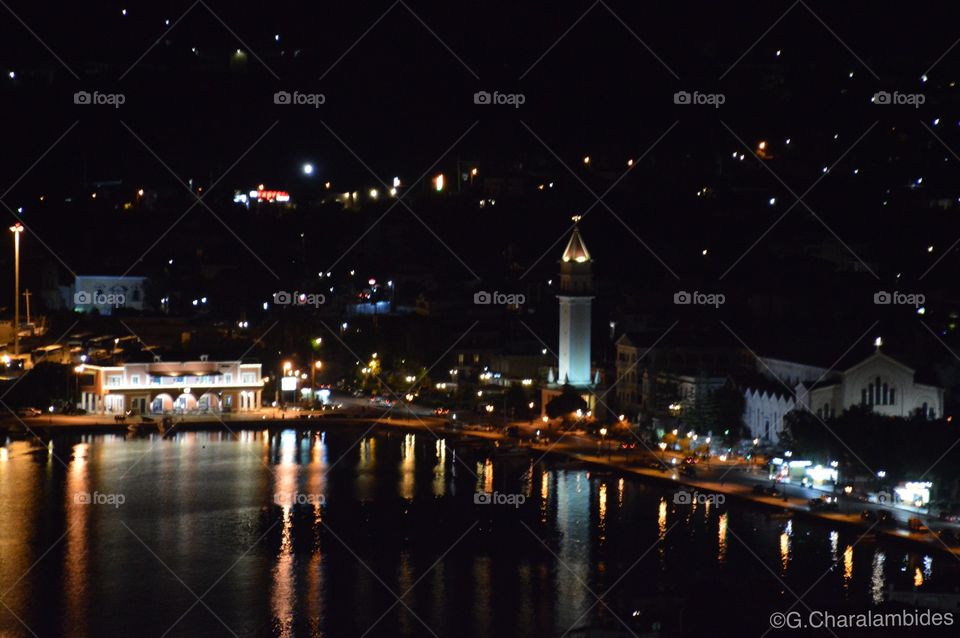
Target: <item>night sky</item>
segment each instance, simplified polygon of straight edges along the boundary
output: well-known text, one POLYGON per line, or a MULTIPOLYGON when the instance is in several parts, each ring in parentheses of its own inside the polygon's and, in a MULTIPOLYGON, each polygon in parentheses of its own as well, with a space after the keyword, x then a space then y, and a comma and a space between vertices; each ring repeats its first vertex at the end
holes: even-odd
MULTIPOLYGON (((294 286, 316 271, 357 266, 379 276, 427 271, 440 283, 404 292, 444 295, 480 282, 509 282, 530 292, 555 274, 562 238, 579 212, 601 286, 615 293, 598 302, 610 314, 634 305, 669 306, 672 290, 710 288, 743 302, 723 310, 747 321, 762 307, 788 324, 820 335, 841 319, 861 328, 879 312, 868 299, 880 289, 923 290, 931 301, 924 320, 945 336, 957 303, 952 274, 957 264, 960 150, 955 15, 949 7, 876 3, 781 3, 637 6, 632 3, 365 4, 361 6, 283 2, 262 5, 186 1, 161 7, 106 3, 49 9, 26 3, 10 4, 0 27, 0 95, 5 111, 2 200, 45 246, 25 246, 27 264, 51 263, 64 284, 72 271, 144 274, 201 295, 205 284, 167 268, 169 258, 190 259, 192 266, 228 265, 242 274, 222 312, 251 309, 282 281, 294 286), (431 196, 429 179, 440 171, 455 183, 458 163, 480 167, 481 177, 521 176, 523 192, 481 210, 482 188, 446 198, 431 196), (337 191, 381 190, 399 175, 410 208, 373 201, 349 215, 323 200, 326 181, 337 191), (291 192, 298 209, 279 218, 243 211, 230 200, 261 183, 291 192), (274 104, 276 91, 324 94, 323 106, 274 104), (523 94, 522 106, 473 103, 477 91, 523 94), (77 91, 123 95, 122 106, 74 104, 77 91), (677 91, 723 96, 721 106, 676 104, 677 91), (922 97, 922 106, 872 104, 876 92, 922 97), (121 206, 143 187, 151 203, 125 212, 121 206), (203 205, 196 204, 184 183, 204 189, 203 205), (316 168, 309 177, 300 168, 306 161, 316 168)), ((883 320, 914 321, 913 310, 896 309, 883 320)))

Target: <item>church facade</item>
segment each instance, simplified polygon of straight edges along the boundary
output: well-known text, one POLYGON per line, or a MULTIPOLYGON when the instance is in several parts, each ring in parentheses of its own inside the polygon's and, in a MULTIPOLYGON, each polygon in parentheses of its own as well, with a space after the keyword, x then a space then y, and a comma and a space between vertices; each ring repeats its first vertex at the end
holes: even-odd
POLYGON ((791 370, 799 376, 783 378, 772 374, 776 368, 764 367, 768 377, 784 385, 775 389, 745 388, 744 422, 753 437, 775 444, 779 442, 784 430, 783 417, 793 409, 808 410, 822 420, 838 416, 845 410, 858 405, 869 406, 873 412, 892 417, 908 417, 919 414, 928 419, 938 419, 944 416, 944 388, 916 381, 916 371, 878 349, 875 353, 845 370, 833 374, 808 366, 792 363, 791 370))
POLYGON ((798 404, 824 418, 836 416, 844 410, 855 405, 869 406, 873 411, 886 416, 910 417, 918 412, 925 418, 936 419, 944 416, 944 392, 942 388, 916 382, 914 370, 878 350, 872 356, 844 371, 828 382, 822 382, 810 387, 801 382, 795 392, 798 404))

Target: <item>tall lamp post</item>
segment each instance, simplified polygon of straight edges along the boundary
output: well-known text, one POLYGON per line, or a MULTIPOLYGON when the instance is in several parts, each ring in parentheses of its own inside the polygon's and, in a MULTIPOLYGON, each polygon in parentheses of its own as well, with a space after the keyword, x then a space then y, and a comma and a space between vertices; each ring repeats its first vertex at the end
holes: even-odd
POLYGON ((282 381, 289 373, 292 368, 292 363, 289 361, 283 361, 281 368, 281 374, 277 377, 276 390, 276 399, 277 407, 281 407, 283 404, 282 385, 282 381))
POLYGON ((14 334, 14 354, 19 356, 19 299, 20 295, 19 288, 19 266, 20 244, 20 235, 25 228, 19 222, 8 228, 14 234, 15 242, 15 247, 14 251, 15 255, 15 284, 14 307, 14 322, 13 326, 14 334))
POLYGON ((311 369, 311 399, 313 404, 316 405, 316 398, 317 394, 316 389, 316 374, 322 367, 322 361, 316 360, 314 364, 311 369))
POLYGON ((83 374, 85 370, 85 367, 82 363, 74 368, 75 373, 76 389, 75 397, 76 399, 76 403, 80 403, 80 387, 79 383, 81 374, 83 374))

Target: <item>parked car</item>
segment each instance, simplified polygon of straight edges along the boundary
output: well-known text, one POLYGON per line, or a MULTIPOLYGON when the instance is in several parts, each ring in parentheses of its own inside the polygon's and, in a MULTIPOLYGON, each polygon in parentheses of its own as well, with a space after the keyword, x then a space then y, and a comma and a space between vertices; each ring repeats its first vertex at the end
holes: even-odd
POLYGON ((683 465, 680 470, 680 474, 684 476, 691 477, 695 477, 697 474, 696 470, 690 465, 683 465))
POLYGON ((21 417, 35 417, 40 416, 44 413, 42 411, 34 407, 22 407, 17 410, 17 415, 21 417))
POLYGON ((938 516, 939 520, 953 523, 960 522, 960 512, 953 510, 947 511, 941 511, 938 516))
POLYGON ((753 493, 757 495, 772 496, 776 496, 780 494, 776 487, 771 485, 766 485, 758 484, 753 486, 753 493))

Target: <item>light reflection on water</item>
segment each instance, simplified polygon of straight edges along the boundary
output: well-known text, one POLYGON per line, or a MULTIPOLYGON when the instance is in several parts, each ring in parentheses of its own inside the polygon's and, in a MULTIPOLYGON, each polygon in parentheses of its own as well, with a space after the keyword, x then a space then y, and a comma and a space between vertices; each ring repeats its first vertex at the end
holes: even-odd
POLYGON ((781 576, 785 576, 790 562, 793 530, 793 520, 791 519, 786 525, 779 539, 781 562, 781 576))
MULTIPOLYGON (((307 571, 306 593, 310 632, 314 636, 322 635, 321 619, 325 611, 324 604, 325 600, 322 540, 318 532, 314 534, 314 544, 307 571)), ((314 441, 309 472, 309 490, 311 494, 323 497, 313 499, 314 517, 314 525, 319 526, 323 519, 322 511, 327 493, 326 477, 329 464, 325 433, 316 433, 314 437, 314 441)))
POLYGON ((447 448, 446 447, 446 439, 437 439, 435 445, 435 451, 436 463, 433 470, 432 494, 436 497, 441 497, 445 495, 446 489, 447 448))
POLYGON ((559 543, 558 560, 554 570, 557 581, 555 603, 558 625, 567 627, 573 626, 587 607, 588 590, 583 585, 588 581, 590 540, 590 489, 585 471, 572 472, 561 471, 557 473, 555 490, 557 526, 564 531, 559 543))
POLYGON ((400 466, 401 479, 399 486, 399 492, 401 497, 409 501, 414 498, 416 490, 415 478, 416 462, 416 434, 405 434, 402 444, 402 460, 400 466))
POLYGON ((871 583, 871 599, 874 604, 879 604, 883 601, 886 587, 886 581, 884 576, 885 558, 885 554, 881 551, 877 550, 874 555, 872 564, 871 583))
POLYGON ((89 445, 84 442, 73 446, 71 460, 69 461, 66 480, 66 555, 64 559, 64 588, 66 596, 66 629, 74 630, 71 634, 81 638, 87 634, 84 622, 87 607, 88 585, 87 581, 88 563, 88 544, 90 505, 84 504, 78 496, 89 494, 93 491, 90 486, 88 461, 89 445))
POLYGON ((364 437, 359 444, 359 460, 357 464, 357 468, 358 474, 355 483, 356 488, 355 492, 358 499, 362 501, 369 501, 374 498, 374 494, 376 482, 376 465, 377 439, 371 436, 369 437, 364 437))
POLYGON ((718 552, 717 559, 719 563, 723 563, 726 559, 727 547, 727 536, 728 514, 724 513, 720 515, 718 525, 718 552))
POLYGON ((600 484, 599 489, 599 500, 598 509, 599 519, 598 523, 599 533, 599 539, 601 543, 605 540, 606 528, 607 504, 607 485, 605 482, 600 484))
MULTIPOLYGON (((32 446, 25 442, 15 442, 1 448, 6 451, 0 458, 0 559, 0 592, 6 592, 3 596, 4 604, 16 610, 24 609, 32 592, 28 583, 13 588, 30 566, 34 559, 29 551, 31 536, 38 523, 39 508, 34 504, 42 487, 40 478, 27 463, 20 462, 29 452, 32 446)), ((20 626, 8 625, 17 632, 20 626)))
POLYGON ((299 501, 298 476, 300 466, 297 462, 297 434, 292 431, 284 431, 280 438, 280 458, 275 469, 275 485, 274 494, 282 495, 280 499, 282 522, 281 541, 273 574, 273 583, 271 601, 273 616, 273 625, 279 637, 288 638, 293 635, 294 609, 296 598, 296 586, 294 578, 294 556, 292 539, 293 527, 293 506, 299 501))
MULTIPOLYGON (((822 580, 817 590, 879 605, 889 584, 927 588, 946 572, 933 569, 935 557, 909 553, 888 572, 881 550, 852 543, 850 533, 802 520, 778 522, 749 507, 704 505, 700 508, 673 503, 669 489, 573 470, 470 452, 456 440, 408 435, 354 437, 293 431, 289 432, 187 433, 169 439, 98 438, 54 445, 69 461, 65 469, 43 448, 13 443, 7 462, 0 462, 0 592, 10 590, 3 601, 32 625, 47 626, 37 635, 136 635, 172 622, 192 601, 179 583, 149 578, 159 569, 155 559, 119 524, 127 522, 198 593, 240 558, 241 562, 214 590, 215 608, 238 634, 287 636, 360 635, 383 613, 385 619, 370 635, 412 636, 427 633, 424 627, 386 592, 409 593, 403 600, 440 635, 451 635, 466 617, 471 628, 462 635, 560 635, 571 625, 607 615, 590 593, 619 583, 605 602, 619 613, 635 608, 635 599, 674 592, 696 598, 701 587, 717 589, 718 605, 735 596, 769 601, 772 581, 757 557, 800 592, 836 564, 839 575, 822 580), (528 495, 525 507, 474 506, 472 488, 528 495), (77 505, 73 494, 116 491, 121 485, 128 502, 120 509, 77 505), (478 516, 484 523, 449 555, 442 554, 478 516), (62 535, 62 545, 40 569, 26 570, 62 535), (355 557, 323 531, 327 524, 356 552, 355 557), (455 473, 458 453, 479 476, 455 473), (140 607, 156 599, 179 601, 168 606, 140 607), (280 494, 311 496, 309 501, 275 499, 280 494), (727 540, 732 533, 752 550, 727 540), (637 558, 655 546, 657 557, 637 558), (40 606, 41 599, 64 604, 40 606)), ((23 633, 13 616, 0 613, 0 635, 23 633)), ((204 615, 196 620, 215 633, 224 631, 217 621, 204 615)), ((170 635, 188 635, 194 626, 183 625, 170 635)))
POLYGON ((854 555, 854 549, 852 545, 847 545, 844 551, 843 559, 844 563, 843 582, 844 589, 849 589, 850 583, 853 577, 854 569, 854 563, 853 559, 854 555))

